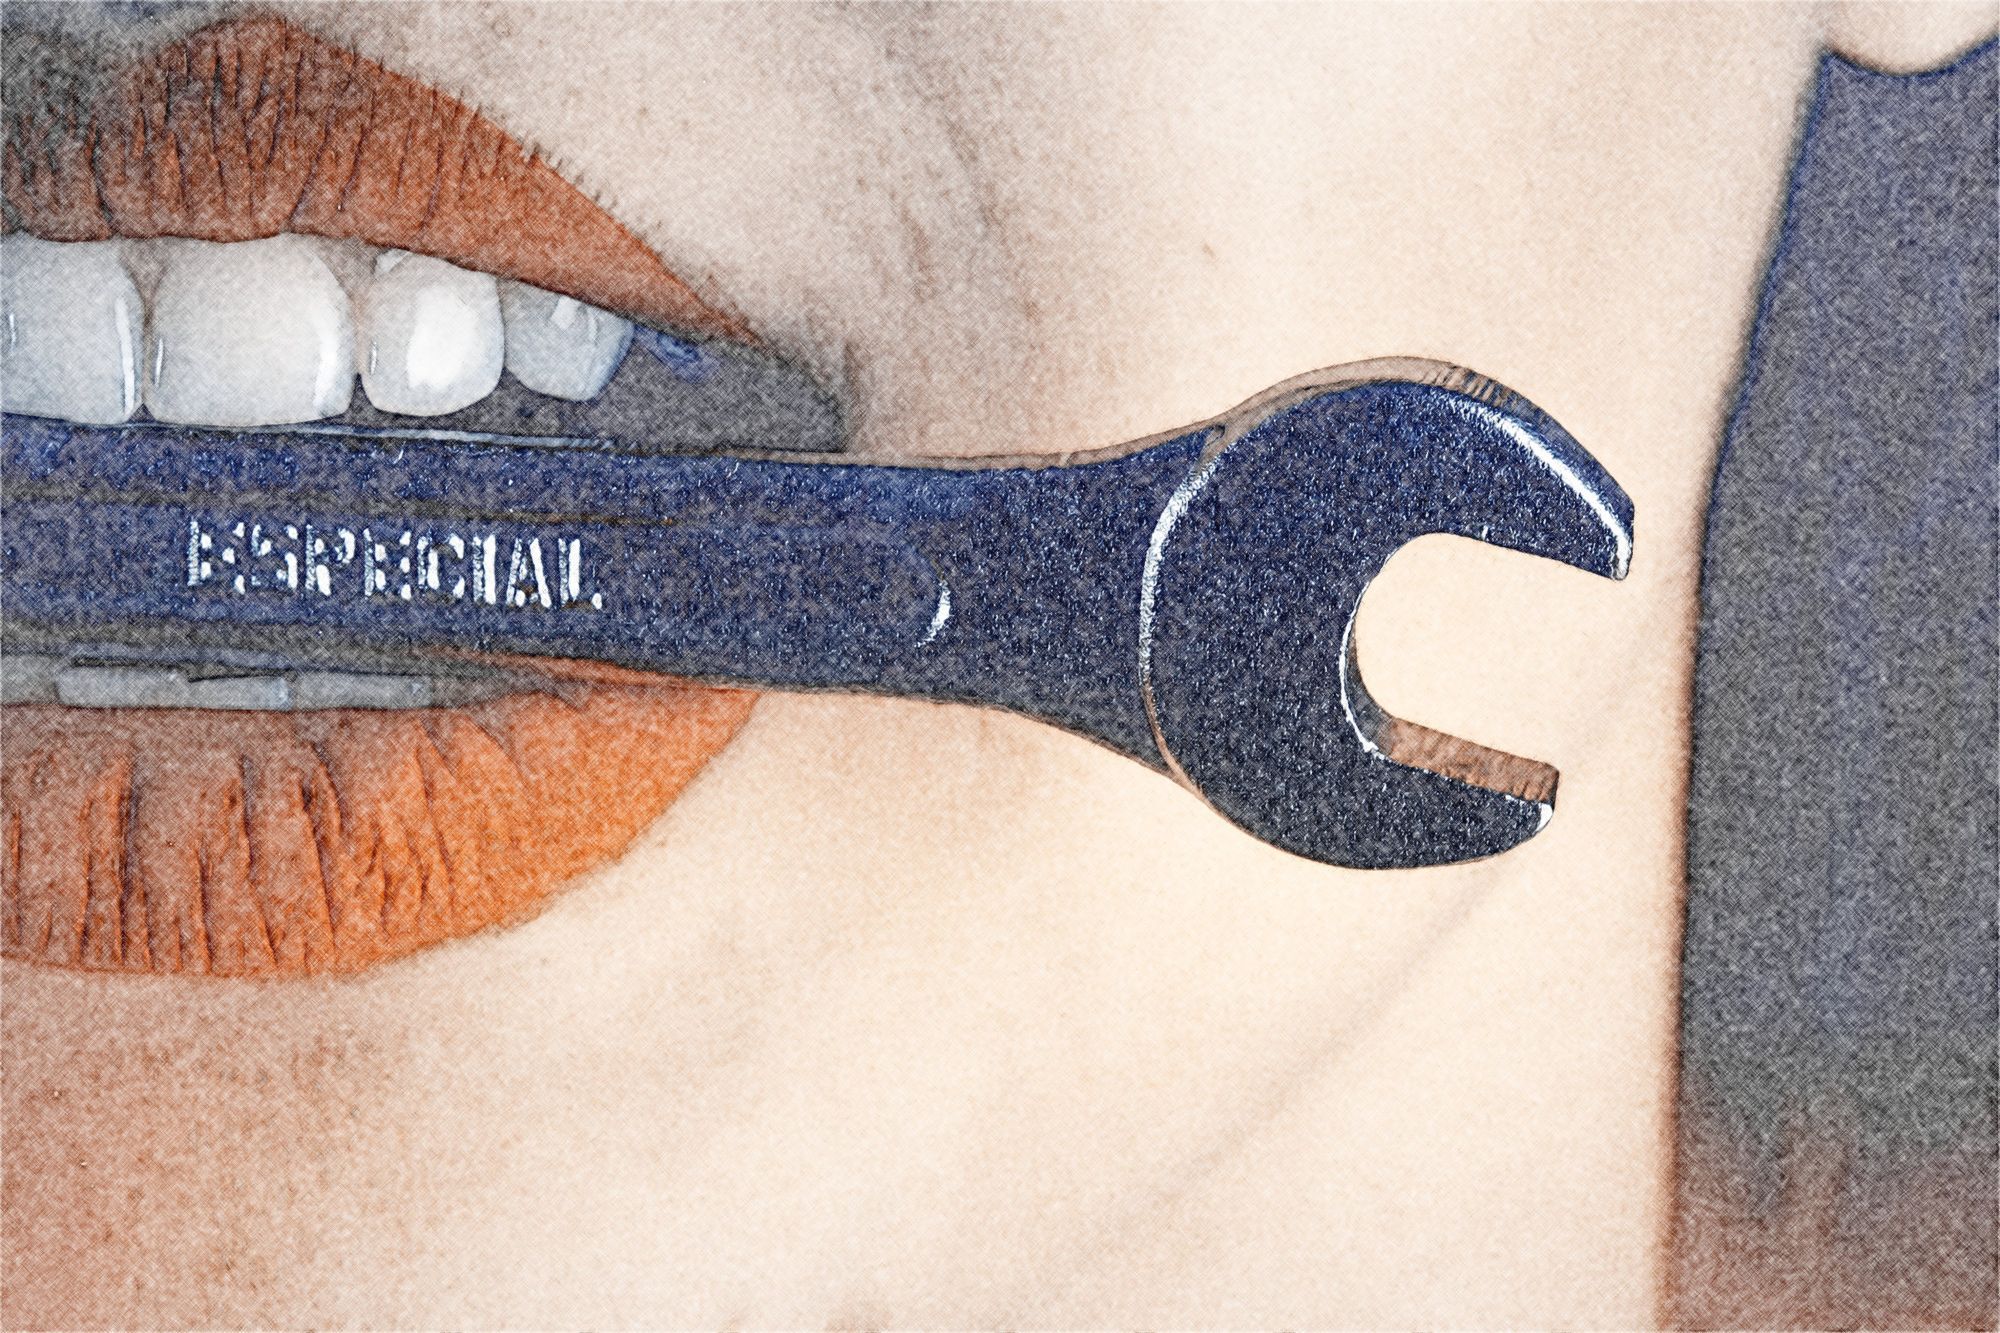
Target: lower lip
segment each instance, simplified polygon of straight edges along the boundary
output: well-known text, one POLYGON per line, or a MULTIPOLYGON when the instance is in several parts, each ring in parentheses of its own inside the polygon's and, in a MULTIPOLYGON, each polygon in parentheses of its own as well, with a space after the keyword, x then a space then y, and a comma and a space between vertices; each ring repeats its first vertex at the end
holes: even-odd
POLYGON ((8 956, 85 969, 279 977, 357 971, 450 939, 529 916, 570 879, 616 855, 671 803, 744 723, 753 695, 684 685, 617 683, 564 686, 561 692, 517 694, 451 710, 267 714, 11 706, 0 764, 0 809, 5 812, 0 948, 8 956))

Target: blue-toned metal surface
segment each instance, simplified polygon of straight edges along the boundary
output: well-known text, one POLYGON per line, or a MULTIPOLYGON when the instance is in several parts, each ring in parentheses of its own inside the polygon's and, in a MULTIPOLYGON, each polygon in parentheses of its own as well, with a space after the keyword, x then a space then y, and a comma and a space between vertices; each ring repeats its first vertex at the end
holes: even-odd
POLYGON ((1534 835, 1549 815, 1549 803, 1493 791, 1366 752, 1368 706, 1348 649, 1353 614, 1368 583, 1397 548, 1427 532, 1453 533, 1561 560, 1602 575, 1622 578, 1629 561, 1631 508, 1624 495, 1558 426, 1519 402, 1511 410, 1440 388, 1388 382, 1310 399, 1268 418, 1219 455, 1189 486, 1185 506, 1163 544, 1146 668, 1164 747, 1194 787, 1246 829, 1282 829, 1287 844, 1338 848, 1342 865, 1422 865, 1440 848, 1505 848, 1534 835))
POLYGON ((1553 796, 1494 789, 1396 760, 1386 720, 1362 692, 1347 648, 1363 588, 1396 548, 1424 532, 1456 532, 1621 578, 1629 558, 1632 507, 1622 491, 1561 428, 1515 394, 1453 367, 1404 360, 1311 375, 1171 437, 1059 467, 1028 460, 975 468, 887 467, 732 456, 668 457, 566 443, 312 427, 262 432, 197 431, 146 424, 104 429, 8 416, 4 432, 4 605, 9 652, 72 652, 108 644, 173 662, 250 649, 308 666, 441 671, 469 653, 593 659, 695 678, 772 687, 864 690, 1007 707, 1085 734, 1183 780, 1252 834, 1319 861, 1360 866, 1435 864, 1494 854, 1545 823, 1553 796))

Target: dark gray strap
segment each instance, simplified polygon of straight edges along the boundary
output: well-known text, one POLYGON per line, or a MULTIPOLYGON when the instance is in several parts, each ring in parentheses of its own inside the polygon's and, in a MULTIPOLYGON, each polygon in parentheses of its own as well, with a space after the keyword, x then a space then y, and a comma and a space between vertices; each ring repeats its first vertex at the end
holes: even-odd
POLYGON ((1690 806, 1676 1222, 1670 1277, 1674 1321, 1699 1327, 1992 1327, 1996 1319, 1996 845, 1996 227, 1996 45, 1989 43, 1942 72, 1893 78, 1825 58, 1714 488, 1705 553, 1690 806))

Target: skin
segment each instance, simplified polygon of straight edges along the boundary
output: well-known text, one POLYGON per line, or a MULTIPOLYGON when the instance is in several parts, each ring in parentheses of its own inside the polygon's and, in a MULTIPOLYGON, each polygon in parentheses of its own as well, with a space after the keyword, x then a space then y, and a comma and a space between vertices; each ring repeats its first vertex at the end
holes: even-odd
POLYGON ((12 1325, 409 1325, 1650 1324, 1656 1317, 1668 1175, 1683 789, 1700 515, 1816 51, 1825 42, 1898 68, 1933 65, 1993 28, 1994 11, 1777 8, 698 10, 445 7, 301 11, 298 21, 465 99, 532 144, 776 345, 813 359, 860 405, 862 449, 939 455, 1091 447, 1193 421, 1299 370, 1393 352, 1459 360, 1529 394, 1595 452, 1638 504, 1638 548, 1626 584, 1443 538, 1412 546, 1378 580, 1358 630, 1370 688, 1390 711, 1557 765, 1564 785, 1553 825, 1504 859, 1394 876, 1332 871, 1259 846, 1138 765, 1019 718, 915 703, 778 695, 622 860, 585 878, 543 915, 338 982, 254 983, 1 969, 6 1322, 12 1325))

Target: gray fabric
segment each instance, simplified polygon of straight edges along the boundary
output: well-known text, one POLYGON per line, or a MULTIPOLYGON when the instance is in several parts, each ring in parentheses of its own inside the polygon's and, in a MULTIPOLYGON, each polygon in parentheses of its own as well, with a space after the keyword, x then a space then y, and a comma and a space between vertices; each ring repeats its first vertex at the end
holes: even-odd
POLYGON ((1690 1324, 1993 1323, 1996 1253, 1996 861, 1996 390, 1996 44, 1990 43, 1943 72, 1891 78, 1825 58, 1712 497, 1704 562, 1695 709, 1682 1004, 1677 1319, 1690 1324))

